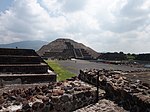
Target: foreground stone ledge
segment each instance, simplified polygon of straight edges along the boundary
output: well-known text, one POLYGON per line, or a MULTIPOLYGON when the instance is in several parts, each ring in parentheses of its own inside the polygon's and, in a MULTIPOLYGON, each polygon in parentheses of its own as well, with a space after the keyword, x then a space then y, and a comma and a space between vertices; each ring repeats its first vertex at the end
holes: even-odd
POLYGON ((52 82, 47 85, 41 86, 37 86, 33 88, 29 88, 15 89, 10 91, 4 92, 0 95, 0 112, 45 112, 70 112, 75 110, 84 106, 86 106, 92 103, 95 103, 96 99, 96 88, 76 79, 75 79, 71 81, 57 82, 52 82))
POLYGON ((121 74, 125 74, 124 73, 120 71, 102 70, 98 70, 92 69, 94 70, 81 70, 79 75, 79 79, 94 85, 97 85, 97 74, 100 74, 99 81, 100 88, 104 89, 106 92, 106 98, 107 98, 114 101, 119 105, 123 107, 123 108, 132 112, 149 112, 150 110, 150 85, 139 80, 138 80, 134 82, 130 80, 129 80, 121 74))
POLYGON ((129 112, 125 110, 121 107, 120 107, 112 101, 105 99, 101 99, 101 101, 100 99, 98 103, 89 105, 82 108, 78 109, 75 111, 73 112, 129 112))

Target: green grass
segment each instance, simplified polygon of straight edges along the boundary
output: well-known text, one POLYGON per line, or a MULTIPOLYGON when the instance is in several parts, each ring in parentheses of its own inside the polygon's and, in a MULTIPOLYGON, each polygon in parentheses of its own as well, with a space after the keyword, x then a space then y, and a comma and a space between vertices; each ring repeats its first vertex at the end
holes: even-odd
POLYGON ((135 58, 135 57, 131 55, 127 55, 127 59, 130 60, 134 60, 135 58))
POLYGON ((62 81, 68 79, 66 78, 70 78, 76 75, 72 73, 62 67, 57 61, 51 60, 47 60, 44 62, 48 63, 48 64, 54 71, 54 72, 58 74, 57 79, 58 81, 62 81))

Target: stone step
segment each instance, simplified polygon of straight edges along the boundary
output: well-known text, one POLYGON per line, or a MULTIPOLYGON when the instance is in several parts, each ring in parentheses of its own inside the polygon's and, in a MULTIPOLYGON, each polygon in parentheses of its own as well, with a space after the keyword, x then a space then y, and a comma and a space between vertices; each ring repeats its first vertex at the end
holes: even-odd
POLYGON ((28 56, 38 56, 34 50, 30 49, 19 49, 5 48, 0 48, 0 55, 15 55, 28 56))
POLYGON ((0 64, 39 64, 41 62, 41 58, 37 56, 16 56, 18 55, 13 56, 9 55, 10 56, 4 55, 0 55, 0 64))
POLYGON ((24 74, 28 73, 35 74, 33 73, 38 74, 43 73, 47 73, 47 71, 49 67, 47 64, 43 63, 41 64, 14 64, 4 65, 0 64, 0 73, 24 73, 24 74))

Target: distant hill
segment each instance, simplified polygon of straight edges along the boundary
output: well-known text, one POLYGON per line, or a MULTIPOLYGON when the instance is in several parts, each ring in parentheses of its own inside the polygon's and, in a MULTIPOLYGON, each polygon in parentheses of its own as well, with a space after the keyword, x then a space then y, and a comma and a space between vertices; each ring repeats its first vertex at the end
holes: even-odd
POLYGON ((8 44, 0 44, 0 48, 17 48, 15 47, 20 48, 29 49, 33 49, 37 51, 38 50, 44 45, 48 43, 49 42, 37 40, 32 40, 34 41, 24 41, 16 42, 8 44))
POLYGON ((40 50, 36 52, 41 56, 51 58, 57 58, 62 59, 60 58, 64 59, 73 58, 88 59, 92 59, 95 58, 100 55, 97 52, 90 48, 86 46, 81 43, 75 42, 75 41, 70 39, 66 39, 60 38, 61 39, 57 39, 53 41, 48 44, 41 47, 41 49, 38 49, 40 50))

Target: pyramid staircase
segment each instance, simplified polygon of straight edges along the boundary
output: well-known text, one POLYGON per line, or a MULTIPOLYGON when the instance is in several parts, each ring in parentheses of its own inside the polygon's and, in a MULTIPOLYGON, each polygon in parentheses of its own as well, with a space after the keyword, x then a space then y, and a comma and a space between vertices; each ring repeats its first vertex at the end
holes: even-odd
POLYGON ((71 50, 70 53, 71 53, 72 50, 73 54, 70 55, 74 56, 74 58, 81 59, 92 59, 92 56, 84 49, 80 49, 74 48, 74 46, 69 42, 65 42, 66 46, 67 44, 67 49, 70 50, 71 50))

